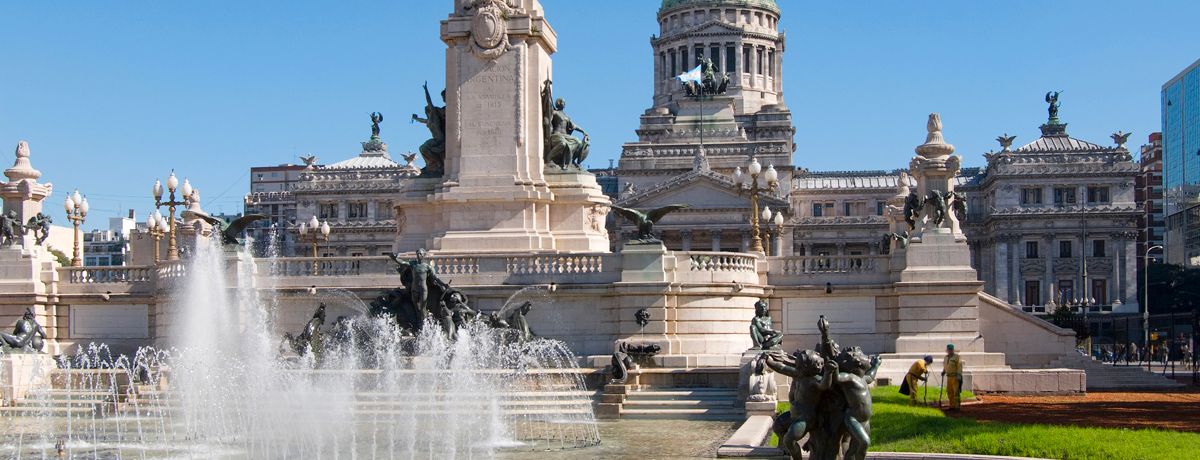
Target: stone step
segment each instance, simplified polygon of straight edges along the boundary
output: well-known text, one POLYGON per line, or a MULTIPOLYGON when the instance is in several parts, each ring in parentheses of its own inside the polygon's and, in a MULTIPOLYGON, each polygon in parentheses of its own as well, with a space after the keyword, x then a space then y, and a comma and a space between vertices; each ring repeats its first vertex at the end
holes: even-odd
POLYGON ((744 419, 744 414, 742 410, 735 408, 701 408, 679 409, 621 409, 621 418, 628 419, 681 420, 726 420, 735 421, 744 419))
POLYGON ((43 416, 47 415, 60 417, 75 416, 93 416, 96 412, 95 407, 74 407, 52 406, 37 407, 29 406, 24 406, 20 407, 0 407, 0 416, 5 417, 28 417, 43 416))
POLYGON ((623 407, 638 408, 667 407, 678 407, 682 408, 691 407, 718 407, 726 405, 732 408, 735 404, 737 398, 728 398, 730 399, 714 400, 680 399, 678 400, 626 400, 623 407))
POLYGON ((713 389, 703 388, 689 389, 685 388, 683 389, 665 389, 643 390, 634 391, 628 394, 628 397, 632 399, 660 399, 683 398, 699 398, 704 399, 719 398, 736 398, 737 394, 736 390, 724 389, 713 389))
POLYGON ((74 399, 48 400, 27 398, 12 401, 12 406, 17 407, 93 407, 108 404, 112 404, 110 400, 94 399, 74 399))

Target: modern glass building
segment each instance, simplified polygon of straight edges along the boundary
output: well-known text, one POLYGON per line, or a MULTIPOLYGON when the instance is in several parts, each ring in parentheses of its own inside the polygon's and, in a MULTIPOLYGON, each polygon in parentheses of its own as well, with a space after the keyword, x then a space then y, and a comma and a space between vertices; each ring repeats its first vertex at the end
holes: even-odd
POLYGON ((1200 204, 1200 59, 1191 65, 1163 85, 1161 94, 1163 137, 1163 155, 1165 162, 1165 174, 1167 229, 1167 262, 1190 265, 1200 256, 1200 223, 1189 217, 1200 204))

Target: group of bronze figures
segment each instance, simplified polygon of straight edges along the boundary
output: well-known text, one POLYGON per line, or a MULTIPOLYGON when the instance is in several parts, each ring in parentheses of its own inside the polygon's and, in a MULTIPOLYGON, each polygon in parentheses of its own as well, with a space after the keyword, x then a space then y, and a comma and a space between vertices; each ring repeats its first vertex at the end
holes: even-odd
POLYGON ((51 217, 40 212, 30 218, 27 223, 22 224, 15 210, 10 210, 6 213, 0 214, 0 246, 9 247, 20 241, 28 232, 32 231, 35 238, 35 245, 42 245, 49 236, 52 221, 51 217))
POLYGON ((831 460, 839 458, 850 460, 865 459, 870 442, 872 406, 870 387, 882 362, 878 356, 868 356, 859 346, 840 348, 829 336, 829 322, 822 316, 817 323, 822 337, 816 350, 799 350, 789 356, 775 349, 761 353, 753 364, 760 374, 764 365, 774 371, 791 377, 792 381, 789 391, 790 411, 776 415, 773 431, 779 436, 779 445, 792 459, 802 459, 806 450, 812 460, 831 460), (807 442, 800 444, 807 434, 807 442))
MULTIPOLYGON (((501 337, 504 342, 526 342, 534 337, 526 317, 534 305, 530 302, 509 304, 500 310, 486 314, 470 308, 466 294, 454 288, 437 276, 435 267, 426 257, 427 253, 424 249, 416 251, 415 260, 403 260, 391 254, 401 278, 401 286, 386 292, 369 303, 371 317, 386 318, 407 337, 416 337, 426 327, 437 327, 449 340, 457 340, 460 332, 472 321, 482 321, 502 331, 501 337)), ((341 316, 327 335, 320 330, 326 321, 326 304, 321 304, 303 330, 298 335, 286 334, 284 340, 285 348, 302 356, 312 353, 320 356, 333 344, 347 343, 358 330, 348 318, 341 316)))
POLYGON ((701 77, 699 81, 693 81, 689 80, 683 81, 683 87, 687 96, 694 97, 717 95, 725 94, 730 83, 731 79, 728 72, 721 74, 719 78, 717 74, 715 65, 711 59, 706 57, 700 57, 700 67, 701 77))
MULTIPOLYGON (((564 170, 581 170, 589 152, 590 138, 586 131, 574 122, 565 112, 566 102, 561 98, 553 98, 552 80, 546 80, 541 91, 541 103, 543 136, 543 161, 548 166, 552 165, 564 170), (582 138, 574 137, 575 132, 581 134, 582 138)), ((444 174, 445 168, 447 130, 447 117, 446 106, 435 105, 426 82, 424 89, 426 104, 424 117, 416 114, 412 114, 412 120, 426 125, 432 136, 420 146, 419 151, 425 163, 420 177, 440 177, 444 174)), ((379 124, 382 120, 382 115, 372 114, 372 127, 373 139, 379 136, 379 124)), ((446 100, 446 90, 441 91, 443 105, 446 100)))

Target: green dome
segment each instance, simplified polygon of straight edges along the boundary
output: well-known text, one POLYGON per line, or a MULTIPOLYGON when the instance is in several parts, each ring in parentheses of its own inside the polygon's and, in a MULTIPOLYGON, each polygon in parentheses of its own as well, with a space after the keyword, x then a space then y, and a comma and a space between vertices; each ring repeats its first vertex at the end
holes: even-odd
POLYGON ((766 9, 777 13, 781 12, 775 0, 662 0, 662 4, 660 12, 688 5, 717 5, 747 7, 766 9))

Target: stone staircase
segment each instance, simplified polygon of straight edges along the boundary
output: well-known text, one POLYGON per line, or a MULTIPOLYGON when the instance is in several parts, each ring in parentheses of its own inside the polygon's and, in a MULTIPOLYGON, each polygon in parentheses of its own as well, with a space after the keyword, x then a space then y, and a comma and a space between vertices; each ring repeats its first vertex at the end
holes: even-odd
POLYGON ((1128 367, 1105 364, 1081 355, 1068 357, 1061 358, 1050 364, 1054 367, 1064 367, 1076 369, 1082 369, 1087 373, 1086 384, 1088 391, 1160 391, 1181 389, 1186 386, 1159 374, 1148 372, 1144 369, 1134 366, 1128 367))
POLYGON ((13 400, 10 406, 0 407, 0 416, 15 417, 53 416, 77 418, 82 417, 104 417, 112 414, 119 404, 119 396, 111 392, 61 389, 43 389, 30 392, 25 398, 13 400))
POLYGON ((615 404, 616 414, 610 412, 606 418, 641 419, 700 420, 721 421, 740 421, 745 419, 744 410, 737 406, 737 390, 727 388, 648 388, 632 389, 618 398, 606 390, 605 401, 623 400, 615 404))

